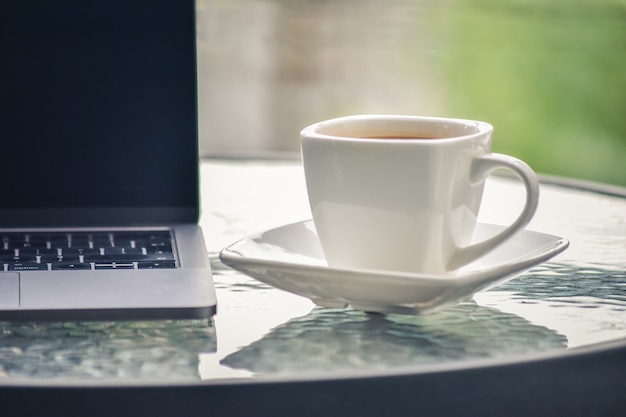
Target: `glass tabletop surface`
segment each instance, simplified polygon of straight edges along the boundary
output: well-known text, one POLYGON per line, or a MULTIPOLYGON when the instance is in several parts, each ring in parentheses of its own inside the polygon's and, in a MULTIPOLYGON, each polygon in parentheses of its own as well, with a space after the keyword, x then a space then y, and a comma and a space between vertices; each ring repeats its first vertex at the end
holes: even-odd
MULTIPOLYGON (((202 320, 91 322, 0 322, 0 384, 111 383, 115 384, 154 383, 244 381, 386 373, 409 369, 492 360, 527 360, 543 354, 551 355, 626 339, 626 189, 588 186, 577 182, 567 183, 546 178, 542 183, 539 209, 528 229, 569 239, 570 247, 554 258, 497 287, 479 293, 461 304, 425 315, 369 314, 347 308, 323 308, 302 297, 270 286, 227 267, 218 260, 220 250, 245 236, 310 218, 302 170, 299 161, 233 161, 209 160, 202 162, 202 225, 210 255, 218 297, 218 314, 208 323, 202 320)), ((512 222, 523 203, 524 192, 520 183, 502 176, 488 179, 479 221, 504 225, 512 222)))

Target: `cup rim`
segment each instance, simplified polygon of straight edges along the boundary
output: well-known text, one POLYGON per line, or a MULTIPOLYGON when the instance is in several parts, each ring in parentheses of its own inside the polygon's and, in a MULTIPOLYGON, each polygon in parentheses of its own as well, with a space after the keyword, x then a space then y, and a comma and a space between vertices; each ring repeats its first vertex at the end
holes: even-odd
POLYGON ((414 140, 409 143, 435 143, 461 141, 489 134, 493 131, 493 126, 489 123, 482 121, 467 119, 442 117, 384 114, 361 114, 338 117, 314 123, 301 130, 301 138, 308 138, 332 140, 360 142, 366 141, 377 143, 383 143, 398 142, 407 143, 406 139, 413 136, 407 133, 406 138, 400 136, 396 139, 392 137, 376 138, 376 136, 344 135, 323 132, 323 129, 344 127, 348 124, 387 122, 394 122, 418 124, 425 126, 429 124, 435 124, 444 131, 452 127, 469 129, 467 134, 453 134, 449 136, 436 134, 431 139, 437 140, 414 140))

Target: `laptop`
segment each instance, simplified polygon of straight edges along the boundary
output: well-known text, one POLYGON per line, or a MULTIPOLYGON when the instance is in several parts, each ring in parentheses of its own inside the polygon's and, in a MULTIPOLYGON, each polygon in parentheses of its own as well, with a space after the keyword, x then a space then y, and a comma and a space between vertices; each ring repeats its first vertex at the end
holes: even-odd
POLYGON ((216 296, 203 234, 199 226, 199 164, 194 0, 139 0, 117 1, 87 0, 32 1, 10 0, 0 5, 0 179, 0 320, 208 319, 216 310, 216 296))

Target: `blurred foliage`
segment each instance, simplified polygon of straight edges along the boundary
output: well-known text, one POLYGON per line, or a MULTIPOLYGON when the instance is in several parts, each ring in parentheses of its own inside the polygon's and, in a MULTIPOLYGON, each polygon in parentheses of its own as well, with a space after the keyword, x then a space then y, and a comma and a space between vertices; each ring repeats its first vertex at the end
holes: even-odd
POLYGON ((452 114, 489 121, 495 126, 494 151, 512 154, 526 161, 539 172, 626 185, 626 2, 621 0, 464 0, 455 2, 445 11, 447 40, 445 54, 440 62, 449 88, 447 110, 452 114))
POLYGON ((212 129, 203 141, 206 151, 224 148, 234 153, 252 149, 298 151, 297 131, 315 121, 346 114, 367 113, 421 114, 480 119, 495 125, 494 151, 518 156, 539 172, 626 185, 626 0, 385 0, 197 0, 201 25, 200 57, 205 69, 200 78, 205 107, 202 121, 212 129), (244 114, 246 123, 230 123, 244 114))

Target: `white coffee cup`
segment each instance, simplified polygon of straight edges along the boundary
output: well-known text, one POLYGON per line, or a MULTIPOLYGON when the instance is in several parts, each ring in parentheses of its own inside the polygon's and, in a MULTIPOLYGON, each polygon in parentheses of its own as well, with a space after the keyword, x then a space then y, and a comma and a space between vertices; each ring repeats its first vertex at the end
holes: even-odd
POLYGON ((307 188, 314 224, 329 266, 344 269, 370 269, 435 274, 444 274, 455 270, 479 258, 495 248, 527 225, 535 213, 539 196, 539 187, 536 174, 527 164, 513 157, 491 152, 493 126, 484 122, 459 119, 392 115, 359 115, 334 119, 307 126, 301 133, 301 148, 307 188), (486 177, 499 168, 509 169, 520 178, 526 189, 525 205, 516 220, 497 235, 478 243, 470 243, 476 225, 486 177))

